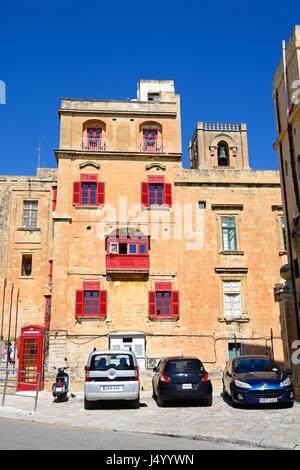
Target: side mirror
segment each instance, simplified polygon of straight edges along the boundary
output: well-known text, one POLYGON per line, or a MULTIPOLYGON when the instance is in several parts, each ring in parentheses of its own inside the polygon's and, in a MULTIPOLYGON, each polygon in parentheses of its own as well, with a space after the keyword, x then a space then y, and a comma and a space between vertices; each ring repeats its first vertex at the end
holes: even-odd
POLYGON ((228 377, 231 378, 232 376, 228 370, 226 373, 227 378, 228 377))
POLYGON ((155 373, 159 371, 158 370, 157 367, 154 367, 153 369, 153 373, 154 371, 155 373))

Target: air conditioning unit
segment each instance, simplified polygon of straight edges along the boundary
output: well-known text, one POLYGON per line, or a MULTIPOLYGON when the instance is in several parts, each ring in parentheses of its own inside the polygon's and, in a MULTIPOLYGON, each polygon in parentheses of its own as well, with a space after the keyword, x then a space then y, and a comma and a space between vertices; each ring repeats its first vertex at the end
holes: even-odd
POLYGON ((147 361, 147 369, 154 369, 158 364, 161 358, 156 357, 154 358, 155 357, 149 358, 148 356, 147 361))

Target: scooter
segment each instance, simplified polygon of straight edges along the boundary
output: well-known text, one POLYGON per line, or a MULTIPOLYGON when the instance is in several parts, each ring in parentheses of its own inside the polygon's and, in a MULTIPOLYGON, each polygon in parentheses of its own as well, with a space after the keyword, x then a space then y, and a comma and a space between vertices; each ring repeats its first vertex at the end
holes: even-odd
POLYGON ((70 390, 70 382, 69 375, 64 371, 70 367, 64 367, 62 368, 58 368, 58 371, 56 377, 56 381, 52 386, 52 393, 57 402, 59 402, 68 401, 69 397, 68 395, 70 390))

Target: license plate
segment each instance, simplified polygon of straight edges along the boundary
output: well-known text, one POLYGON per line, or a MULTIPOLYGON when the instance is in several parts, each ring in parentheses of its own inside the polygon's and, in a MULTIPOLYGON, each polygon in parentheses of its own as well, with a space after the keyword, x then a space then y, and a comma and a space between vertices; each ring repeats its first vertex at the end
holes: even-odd
POLYGON ((261 404, 272 403, 276 403, 278 402, 278 398, 263 398, 259 399, 259 401, 261 404))
POLYGON ((62 387, 56 387, 56 392, 61 392, 62 391, 62 387))
POLYGON ((191 390, 192 388, 192 384, 183 384, 182 387, 183 390, 191 390))
POLYGON ((123 386, 100 386, 100 390, 104 392, 118 392, 123 391, 123 386))

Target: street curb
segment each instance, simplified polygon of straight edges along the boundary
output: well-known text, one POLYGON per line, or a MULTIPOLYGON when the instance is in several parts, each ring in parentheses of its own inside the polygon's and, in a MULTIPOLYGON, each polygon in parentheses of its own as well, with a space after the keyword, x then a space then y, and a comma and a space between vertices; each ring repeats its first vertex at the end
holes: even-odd
MULTIPOLYGON (((205 441, 218 443, 220 444, 225 443, 234 444, 238 445, 243 446, 243 445, 249 448, 256 448, 258 447, 262 449, 269 450, 282 450, 287 451, 296 450, 300 450, 297 443, 293 448, 277 445, 269 445, 254 441, 247 441, 243 439, 235 438, 221 438, 210 436, 204 435, 206 436, 198 435, 181 434, 173 433, 165 433, 146 431, 141 433, 145 434, 161 436, 175 438, 179 438, 200 441, 205 441)), ((118 431, 117 429, 113 431, 118 431)))
MULTIPOLYGON (((212 442, 220 444, 224 443, 244 446, 247 448, 258 448, 266 450, 278 450, 285 451, 300 450, 299 445, 295 443, 294 447, 289 447, 285 446, 268 444, 255 441, 248 441, 244 439, 226 437, 222 438, 213 436, 201 435, 197 434, 193 435, 189 434, 183 434, 168 432, 163 432, 149 431, 145 430, 138 432, 129 430, 130 434, 137 434, 154 435, 164 437, 177 438, 198 441, 203 441, 212 442)), ((0 418, 14 421, 31 422, 54 426, 56 425, 61 426, 69 426, 75 428, 83 427, 79 424, 74 424, 59 422, 51 423, 46 420, 42 420, 34 416, 34 411, 26 416, 14 417, 3 416, 0 412, 0 418)), ((111 428, 101 428, 102 431, 126 432, 126 430, 111 428)), ((88 429, 99 429, 94 425, 90 425, 88 429)))

